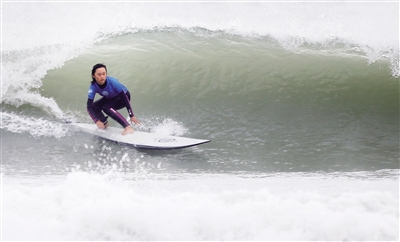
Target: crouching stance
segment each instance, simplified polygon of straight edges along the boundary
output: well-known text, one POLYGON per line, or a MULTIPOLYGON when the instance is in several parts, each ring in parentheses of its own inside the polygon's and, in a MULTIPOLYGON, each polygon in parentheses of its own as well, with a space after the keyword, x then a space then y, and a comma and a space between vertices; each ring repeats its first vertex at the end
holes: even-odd
POLYGON ((115 78, 107 76, 107 69, 105 65, 101 64, 96 64, 92 70, 92 81, 88 91, 87 110, 89 114, 100 130, 108 127, 108 117, 104 115, 104 113, 119 123, 124 129, 122 136, 134 132, 134 130, 124 117, 117 111, 125 107, 127 110, 130 117, 130 121, 136 124, 141 124, 135 117, 130 104, 130 94, 127 88, 123 85, 115 78), (94 102, 94 99, 97 92, 102 98, 94 102))

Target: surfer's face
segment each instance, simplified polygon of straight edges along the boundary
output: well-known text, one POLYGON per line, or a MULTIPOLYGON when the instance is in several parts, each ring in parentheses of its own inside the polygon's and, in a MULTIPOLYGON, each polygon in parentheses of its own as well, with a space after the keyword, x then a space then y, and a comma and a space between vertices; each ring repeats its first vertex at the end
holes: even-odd
POLYGON ((103 85, 105 83, 107 74, 106 69, 103 67, 96 69, 95 74, 94 73, 93 77, 99 85, 103 85))

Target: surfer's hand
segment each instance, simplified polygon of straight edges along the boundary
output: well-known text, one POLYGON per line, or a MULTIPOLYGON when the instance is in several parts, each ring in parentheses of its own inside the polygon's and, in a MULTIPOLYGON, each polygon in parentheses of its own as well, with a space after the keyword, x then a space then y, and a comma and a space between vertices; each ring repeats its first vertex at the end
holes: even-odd
POLYGON ((97 121, 96 124, 99 129, 105 129, 106 128, 104 124, 100 121, 97 121))
POLYGON ((140 125, 140 122, 137 120, 135 116, 131 117, 130 120, 131 122, 136 124, 139 125, 140 125))

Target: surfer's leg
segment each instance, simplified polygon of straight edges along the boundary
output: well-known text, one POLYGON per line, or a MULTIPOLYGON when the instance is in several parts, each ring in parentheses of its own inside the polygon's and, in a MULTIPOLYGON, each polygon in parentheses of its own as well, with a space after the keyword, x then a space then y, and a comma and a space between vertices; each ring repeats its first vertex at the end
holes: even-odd
MULTIPOLYGON (((126 108, 126 104, 125 104, 124 100, 121 99, 120 96, 115 97, 111 102, 109 102, 112 107, 116 110, 117 110, 121 109, 126 108)), ((128 91, 126 94, 128 98, 129 101, 130 99, 130 94, 128 91)))
POLYGON ((104 106, 106 105, 107 101, 107 99, 106 98, 102 98, 93 103, 93 109, 95 117, 101 121, 104 125, 106 125, 108 121, 107 120, 108 117, 105 116, 102 111, 104 106))
POLYGON ((120 125, 124 127, 124 132, 123 130, 122 135, 126 135, 134 132, 134 130, 124 117, 117 111, 112 108, 111 108, 104 110, 109 116, 119 123, 120 123, 120 125))
POLYGON ((127 121, 117 110, 122 108, 120 104, 122 100, 121 101, 119 97, 115 97, 117 98, 109 99, 107 100, 107 104, 106 102, 102 107, 102 110, 113 119, 123 126, 125 128, 130 125, 129 124, 127 121))
POLYGON ((103 111, 113 119, 119 123, 124 129, 125 130, 121 133, 124 135, 135 132, 128 122, 117 110, 125 107, 125 103, 124 102, 121 98, 117 97, 113 99, 109 99, 107 103, 103 107, 103 111))
POLYGON ((113 119, 123 126, 125 128, 130 125, 124 117, 117 111, 111 107, 108 107, 103 109, 103 111, 113 119))

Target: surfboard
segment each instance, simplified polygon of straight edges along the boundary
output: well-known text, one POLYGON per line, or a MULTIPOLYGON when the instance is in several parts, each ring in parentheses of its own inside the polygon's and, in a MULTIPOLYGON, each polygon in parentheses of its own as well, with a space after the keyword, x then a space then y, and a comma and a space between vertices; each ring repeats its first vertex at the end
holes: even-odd
POLYGON ((185 148, 202 144, 209 142, 211 140, 201 139, 187 138, 185 137, 171 136, 153 133, 139 131, 126 135, 121 134, 123 130, 122 128, 110 127, 104 130, 99 130, 95 124, 77 123, 73 123, 78 129, 86 133, 104 138, 105 139, 113 141, 120 143, 131 145, 137 148, 154 149, 174 149, 185 148))

